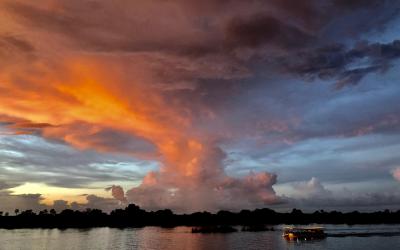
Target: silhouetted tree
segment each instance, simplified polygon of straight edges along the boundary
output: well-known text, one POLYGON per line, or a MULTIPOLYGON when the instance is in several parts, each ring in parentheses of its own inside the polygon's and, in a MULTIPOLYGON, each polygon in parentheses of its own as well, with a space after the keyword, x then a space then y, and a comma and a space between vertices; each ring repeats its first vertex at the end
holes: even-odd
POLYGON ((149 225, 153 226, 172 227, 181 225, 192 226, 206 226, 210 228, 223 228, 224 226, 241 225, 245 226, 247 231, 254 231, 268 229, 268 225, 286 223, 290 224, 329 223, 335 224, 390 223, 400 223, 400 210, 395 212, 387 210, 370 213, 362 213, 355 211, 348 213, 344 213, 337 211, 327 212, 323 210, 316 211, 312 213, 304 213, 298 209, 294 209, 289 213, 279 213, 267 208, 251 210, 243 210, 237 213, 222 210, 215 214, 207 212, 197 212, 190 214, 183 214, 179 215, 175 214, 169 209, 147 212, 134 204, 130 204, 124 209, 116 209, 107 214, 98 209, 87 209, 84 211, 75 211, 70 209, 66 209, 57 214, 54 209, 41 211, 37 214, 31 209, 20 212, 17 208, 15 211, 16 216, 9 216, 8 212, 4 213, 0 211, 0 228, 33 228, 37 227, 50 228, 56 227, 61 228, 71 227, 76 228, 99 227, 140 227, 149 225))
POLYGON ((41 211, 40 210, 39 215, 43 216, 48 215, 48 211, 49 210, 45 209, 41 211))
POLYGON ((57 213, 55 209, 51 209, 50 211, 50 215, 51 215, 55 216, 57 213))

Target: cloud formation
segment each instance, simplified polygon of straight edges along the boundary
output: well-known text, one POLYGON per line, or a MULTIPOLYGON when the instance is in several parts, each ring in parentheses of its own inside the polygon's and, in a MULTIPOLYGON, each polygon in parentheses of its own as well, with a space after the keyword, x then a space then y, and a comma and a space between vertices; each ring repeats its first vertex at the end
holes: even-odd
MULTIPOLYGON (((144 179, 142 184, 138 187, 133 188, 127 191, 127 197, 129 201, 137 202, 147 209, 156 209, 162 207, 169 207, 179 212, 200 211, 215 211, 221 209, 230 209, 237 210, 245 208, 252 208, 261 207, 267 205, 277 204, 283 202, 276 195, 272 187, 276 182, 276 175, 270 174, 265 172, 256 174, 252 173, 242 178, 234 178, 222 175, 213 176, 213 178, 207 178, 198 183, 189 183, 173 181, 168 181, 170 176, 157 173, 151 171, 144 179), (192 200, 190 204, 182 205, 188 199, 192 200)), ((193 181, 193 179, 187 179, 181 181, 193 181)))
POLYGON ((111 193, 113 197, 114 198, 122 203, 126 204, 127 202, 123 188, 120 186, 113 185, 110 187, 108 187, 104 190, 109 191, 111 191, 111 193))
POLYGON ((102 188, 104 184, 100 183, 112 183, 117 181, 126 182, 131 182, 138 181, 145 175, 137 169, 150 169, 154 168, 154 164, 150 167, 145 167, 151 163, 146 161, 140 161, 121 155, 104 155, 100 153, 92 151, 82 151, 72 148, 67 145, 57 142, 47 141, 37 136, 24 134, 16 136, 12 135, 0 136, 0 182, 1 184, 10 188, 22 185, 27 182, 34 183, 44 183, 51 186, 70 188, 85 188, 92 185, 102 188), (129 169, 114 169, 119 165, 124 165, 129 166, 129 169))
POLYGON ((66 209, 80 210, 93 209, 100 209, 108 213, 115 209, 119 208, 123 208, 127 205, 122 205, 116 200, 112 198, 105 198, 94 195, 85 195, 86 203, 81 203, 75 202, 69 203, 64 200, 54 200, 52 204, 43 204, 44 197, 40 194, 32 194, 14 195, 4 191, 0 191, 0 201, 2 201, 1 212, 7 212, 12 216, 17 208, 20 211, 31 210, 35 212, 38 212, 46 209, 47 210, 55 209, 56 213, 66 209))
POLYGON ((400 181, 400 168, 397 168, 392 171, 393 178, 397 180, 398 181, 400 181))
POLYGON ((352 191, 346 188, 345 187, 335 191, 330 190, 316 178, 312 177, 309 181, 301 182, 297 182, 292 185, 295 193, 289 197, 282 197, 290 206, 304 209, 310 211, 319 209, 349 211, 357 210, 362 211, 372 211, 384 208, 396 209, 400 203, 400 194, 398 191, 376 192, 365 192, 361 193, 352 191))
POLYGON ((332 78, 336 80, 336 88, 340 89, 347 85, 353 84, 358 84, 367 74, 374 73, 384 72, 391 66, 393 61, 399 59, 400 55, 400 40, 395 40, 387 44, 377 43, 369 44, 365 42, 361 42, 351 49, 347 49, 343 44, 337 44, 300 53, 295 57, 299 60, 286 60, 288 71, 311 79, 317 77, 324 79, 332 78))
MULTIPOLYGON (((367 41, 370 34, 387 30, 396 19, 400 5, 397 1, 313 0, 292 2, 288 0, 252 1, 217 0, 197 1, 141 1, 43 0, 36 2, 1 0, 0 21, 6 24, 0 31, 0 127, 7 129, 7 136, 28 141, 41 137, 36 151, 18 141, 3 142, 3 151, 8 154, 2 164, 11 166, 0 171, 0 180, 13 176, 4 186, 19 185, 29 180, 60 186, 75 187, 103 181, 116 183, 108 189, 119 203, 134 202, 151 209, 170 207, 176 210, 187 211, 196 209, 251 208, 282 202, 272 187, 278 180, 267 164, 253 170, 250 162, 247 170, 233 176, 229 170, 231 156, 228 149, 249 141, 256 141, 257 148, 265 155, 270 146, 277 150, 308 139, 340 136, 355 137, 373 133, 396 133, 399 124, 398 109, 396 105, 399 89, 388 84, 394 94, 383 91, 375 98, 357 95, 356 91, 372 91, 367 79, 376 75, 382 76, 395 68, 400 53, 399 39, 392 38, 381 41, 367 41), (144 162, 159 162, 159 169, 145 169, 134 178, 99 167, 107 156, 117 161, 128 158, 144 162), (309 80, 334 82, 334 87, 344 92, 331 93, 330 88, 310 87, 302 81, 309 80), (142 183, 124 192, 118 181, 136 180, 143 177, 142 183), (49 144, 75 148, 73 153, 53 152, 49 144), (45 181, 39 176, 43 171, 56 177, 45 181), (22 167, 31 169, 30 173, 14 173, 22 167), (359 113, 367 104, 369 108, 368 115, 359 113), (345 111, 351 104, 357 115, 345 111), (50 152, 63 161, 57 160, 44 152, 50 152)), ((297 186, 309 196, 329 194, 316 178, 297 186)), ((94 204, 103 203, 89 194, 87 202, 94 204)), ((58 207, 67 205, 60 200, 58 207)))
POLYGON ((308 198, 306 199, 314 198, 318 199, 319 198, 324 198, 329 197, 333 194, 325 188, 317 178, 313 177, 309 180, 310 181, 295 183, 292 187, 298 192, 297 197, 302 198, 308 198))

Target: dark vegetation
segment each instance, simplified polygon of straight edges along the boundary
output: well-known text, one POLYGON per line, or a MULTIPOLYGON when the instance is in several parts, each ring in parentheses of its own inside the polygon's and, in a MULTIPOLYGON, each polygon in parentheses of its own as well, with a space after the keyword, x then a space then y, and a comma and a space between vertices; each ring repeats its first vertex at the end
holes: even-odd
POLYGON ((88 209, 85 211, 75 211, 67 209, 59 213, 52 209, 51 211, 44 210, 38 213, 28 210, 20 212, 16 210, 14 215, 0 212, 0 228, 76 228, 99 227, 115 227, 119 228, 130 227, 156 226, 167 227, 183 226, 206 227, 230 226, 241 225, 249 231, 255 231, 263 229, 269 229, 264 225, 287 224, 308 224, 312 223, 329 224, 377 224, 384 223, 389 224, 400 223, 400 210, 396 212, 392 212, 388 210, 370 213, 353 212, 345 213, 334 211, 330 212, 326 212, 322 210, 311 213, 304 213, 300 210, 294 209, 289 213, 279 213, 267 208, 250 211, 248 210, 243 210, 237 213, 226 211, 220 211, 215 214, 207 212, 198 212, 190 214, 174 214, 170 209, 148 212, 133 204, 131 204, 124 209, 117 209, 108 214, 96 209, 88 209))

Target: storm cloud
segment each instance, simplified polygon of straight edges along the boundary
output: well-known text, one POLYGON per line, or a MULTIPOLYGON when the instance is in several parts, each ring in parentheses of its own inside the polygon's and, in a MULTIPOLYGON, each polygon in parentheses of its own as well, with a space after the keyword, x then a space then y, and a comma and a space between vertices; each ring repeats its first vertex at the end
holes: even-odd
POLYGON ((291 1, 287 0, 251 1, 217 0, 197 1, 143 1, 43 0, 34 2, 1 0, 0 7, 0 59, 0 188, 6 189, 2 199, 26 200, 38 207, 50 205, 45 194, 33 195, 10 192, 30 183, 73 189, 84 188, 98 192, 68 200, 57 197, 54 206, 81 208, 85 206, 102 207, 107 210, 132 202, 149 209, 170 208, 179 211, 255 208, 265 206, 293 206, 284 198, 292 195, 294 187, 302 193, 296 198, 311 204, 312 198, 336 200, 337 194, 322 184, 334 185, 338 183, 355 188, 362 185, 365 192, 354 193, 353 201, 372 206, 384 203, 368 194, 388 198, 386 190, 367 190, 366 181, 379 181, 392 188, 398 184, 393 178, 400 161, 393 152, 399 147, 399 104, 400 90, 397 83, 399 66, 400 44, 397 32, 400 3, 396 1, 323 0, 291 1), (357 196, 364 197, 371 202, 360 201, 357 196))

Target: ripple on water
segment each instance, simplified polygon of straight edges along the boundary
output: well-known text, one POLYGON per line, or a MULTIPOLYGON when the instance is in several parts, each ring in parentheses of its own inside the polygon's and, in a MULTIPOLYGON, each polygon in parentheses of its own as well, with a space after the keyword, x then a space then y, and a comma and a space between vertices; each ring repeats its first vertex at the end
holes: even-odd
MULTIPOLYGON (((152 249, 173 250, 189 249, 194 250, 205 250, 246 249, 250 250, 255 249, 271 250, 280 249, 326 249, 330 250, 343 249, 362 250, 367 249, 371 250, 394 249, 400 245, 400 236, 386 237, 349 237, 339 238, 329 237, 324 240, 308 242, 286 242, 281 236, 280 225, 277 231, 257 232, 240 232, 225 234, 192 234, 190 227, 180 227, 169 229, 153 227, 121 229, 105 228, 81 229, 68 229, 64 230, 54 229, 26 229, 6 230, 0 229, 0 250, 82 250, 122 250, 133 249, 148 250, 152 249)), ((326 232, 331 233, 356 232, 386 232, 400 231, 400 225, 357 225, 352 227, 343 225, 326 225, 326 232)))

